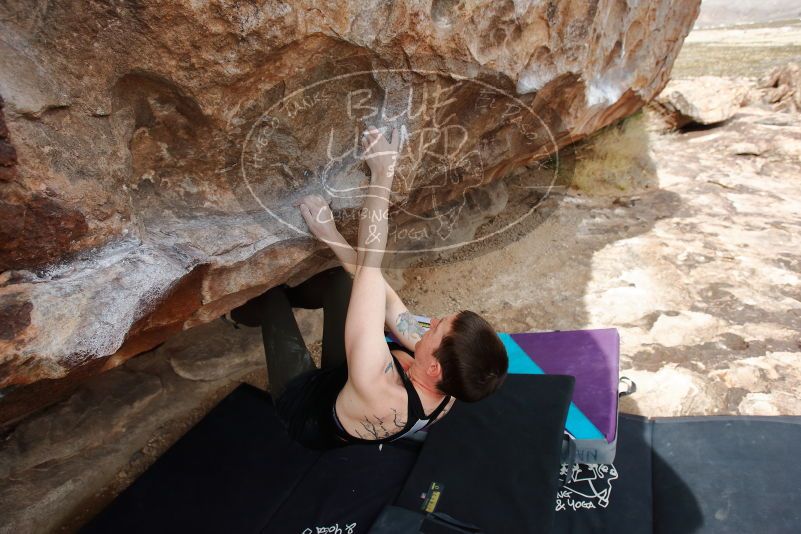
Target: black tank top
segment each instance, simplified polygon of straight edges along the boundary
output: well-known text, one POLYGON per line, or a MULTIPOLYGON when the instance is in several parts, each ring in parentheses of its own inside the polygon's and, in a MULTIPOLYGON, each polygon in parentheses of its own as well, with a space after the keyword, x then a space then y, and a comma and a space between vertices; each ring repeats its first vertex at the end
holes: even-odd
MULTIPOLYGON (((430 414, 426 415, 419 396, 412 383, 397 358, 391 354, 394 363, 398 372, 401 377, 408 396, 407 412, 408 416, 405 426, 397 433, 387 437, 373 440, 356 437, 349 434, 342 425, 336 413, 336 400, 332 409, 332 415, 335 425, 336 436, 342 441, 353 443, 362 443, 379 444, 396 440, 425 429, 433 423, 450 401, 451 396, 447 395, 437 407, 430 414)), ((415 356, 403 346, 395 342, 388 341, 389 348, 402 350, 413 357, 415 356)))

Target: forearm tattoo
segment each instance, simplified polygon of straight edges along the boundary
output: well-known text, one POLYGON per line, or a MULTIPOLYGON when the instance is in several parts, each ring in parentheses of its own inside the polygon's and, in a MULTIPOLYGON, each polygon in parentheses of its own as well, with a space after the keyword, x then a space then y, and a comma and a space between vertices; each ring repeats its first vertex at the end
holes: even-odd
POLYGON ((401 313, 397 316, 396 323, 399 332, 410 339, 417 341, 419 341, 425 332, 425 330, 417 321, 409 311, 401 313))

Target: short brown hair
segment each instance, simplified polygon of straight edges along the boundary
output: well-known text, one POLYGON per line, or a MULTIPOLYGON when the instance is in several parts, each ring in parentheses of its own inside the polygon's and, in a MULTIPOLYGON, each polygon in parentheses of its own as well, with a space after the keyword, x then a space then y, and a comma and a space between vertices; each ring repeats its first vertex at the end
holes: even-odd
POLYGON ((474 402, 482 399, 494 392, 505 380, 508 367, 508 357, 505 347, 492 326, 478 314, 468 310, 463 310, 458 313, 452 324, 452 328, 434 351, 434 355, 442 368, 442 377, 437 387, 441 392, 465 402, 474 402))

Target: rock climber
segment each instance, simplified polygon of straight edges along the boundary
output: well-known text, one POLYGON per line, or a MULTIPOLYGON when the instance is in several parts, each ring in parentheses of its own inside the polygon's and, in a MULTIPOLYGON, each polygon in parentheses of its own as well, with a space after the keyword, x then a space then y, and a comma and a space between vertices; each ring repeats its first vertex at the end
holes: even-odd
POLYGON ((363 156, 372 174, 361 214, 356 251, 339 233, 327 202, 319 195, 305 196, 298 205, 311 232, 331 248, 342 265, 319 273, 295 287, 280 284, 232 311, 228 318, 236 323, 261 327, 271 393, 278 414, 293 438, 309 448, 324 449, 355 443, 379 444, 399 439, 426 428, 447 414, 456 400, 474 402, 489 396, 505 381, 508 365, 506 349, 490 324, 478 314, 468 310, 431 319, 427 330, 417 321, 384 278, 381 267, 387 241, 389 199, 398 152, 399 136, 396 128, 390 142, 375 128, 369 128, 362 137, 363 156), (321 365, 318 370, 303 340, 291 308, 324 309, 321 365), (385 327, 400 343, 385 341, 385 327))

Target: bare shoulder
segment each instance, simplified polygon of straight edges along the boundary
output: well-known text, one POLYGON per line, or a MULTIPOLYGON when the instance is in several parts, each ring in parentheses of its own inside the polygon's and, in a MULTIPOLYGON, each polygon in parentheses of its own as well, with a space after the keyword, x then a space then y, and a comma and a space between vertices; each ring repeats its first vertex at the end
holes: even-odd
POLYGON ((392 354, 396 357, 403 368, 408 371, 408 369, 414 362, 414 357, 410 355, 406 352, 402 350, 396 350, 391 350, 391 354, 392 354))
POLYGON ((348 380, 352 387, 364 397, 371 397, 377 389, 380 390, 384 375, 387 374, 387 362, 392 362, 392 356, 386 342, 373 346, 369 344, 356 344, 348 350, 348 380))
POLYGON ((383 367, 379 373, 372 376, 370 380, 355 381, 351 375, 342 391, 353 400, 350 405, 356 409, 348 411, 352 413, 364 411, 388 411, 388 407, 405 406, 405 401, 401 399, 406 395, 403 383, 391 354, 387 352, 383 367))

